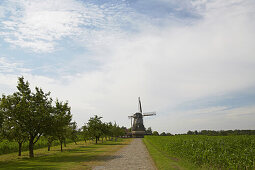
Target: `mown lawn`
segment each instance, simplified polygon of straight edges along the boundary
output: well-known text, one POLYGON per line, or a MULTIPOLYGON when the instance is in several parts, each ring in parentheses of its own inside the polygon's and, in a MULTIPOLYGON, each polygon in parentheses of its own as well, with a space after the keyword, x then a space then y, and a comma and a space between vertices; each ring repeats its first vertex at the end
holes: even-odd
POLYGON ((113 155, 117 150, 131 142, 132 139, 119 139, 117 142, 113 141, 109 141, 102 143, 97 144, 80 142, 76 145, 73 143, 69 144, 65 147, 63 152, 60 152, 60 146, 51 147, 51 151, 47 151, 47 148, 38 149, 34 151, 35 155, 35 158, 28 158, 28 151, 22 152, 22 156, 20 157, 17 156, 17 153, 6 154, 4 155, 0 155, 0 169, 90 169, 94 166, 100 165, 104 163, 104 162, 108 160, 113 159, 113 155))

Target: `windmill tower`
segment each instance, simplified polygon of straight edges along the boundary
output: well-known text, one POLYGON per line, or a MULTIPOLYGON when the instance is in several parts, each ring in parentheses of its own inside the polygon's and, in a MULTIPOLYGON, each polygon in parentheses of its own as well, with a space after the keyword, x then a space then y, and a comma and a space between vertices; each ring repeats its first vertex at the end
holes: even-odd
POLYGON ((131 119, 131 126, 132 136, 136 138, 143 138, 145 134, 145 128, 143 122, 143 117, 145 116, 149 116, 156 115, 156 112, 151 112, 143 113, 142 111, 142 107, 140 97, 138 97, 138 112, 137 112, 131 116, 127 116, 131 119), (132 119, 134 119, 133 121, 132 123, 132 119))

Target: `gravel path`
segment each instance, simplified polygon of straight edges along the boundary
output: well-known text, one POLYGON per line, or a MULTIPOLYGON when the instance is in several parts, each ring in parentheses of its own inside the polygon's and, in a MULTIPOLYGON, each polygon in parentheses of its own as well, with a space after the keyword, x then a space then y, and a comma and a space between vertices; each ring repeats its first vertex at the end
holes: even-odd
POLYGON ((98 166, 93 168, 93 170, 156 170, 155 166, 148 152, 146 147, 143 142, 141 138, 136 138, 127 146, 126 146, 115 153, 114 157, 115 158, 111 160, 106 162, 103 166, 98 166))

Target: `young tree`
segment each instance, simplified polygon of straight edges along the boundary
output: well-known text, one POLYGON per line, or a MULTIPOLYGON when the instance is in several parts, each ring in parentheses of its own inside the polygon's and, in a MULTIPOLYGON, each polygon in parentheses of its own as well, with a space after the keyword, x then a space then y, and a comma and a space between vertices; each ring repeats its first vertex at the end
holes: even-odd
POLYGON ((152 134, 152 130, 151 127, 148 127, 148 129, 146 129, 146 133, 147 135, 151 135, 152 134))
POLYGON ((166 136, 166 134, 167 133, 163 132, 159 135, 162 136, 166 136))
POLYGON ((96 141, 96 144, 97 142, 103 133, 102 127, 103 129, 103 124, 101 120, 102 117, 98 117, 96 114, 95 116, 90 118, 87 124, 88 128, 88 129, 90 136, 95 137, 96 141))
POLYGON ((152 135, 155 136, 159 136, 159 133, 157 131, 153 131, 152 135))
POLYGON ((68 127, 70 128, 68 128, 69 132, 69 135, 72 141, 73 140, 75 143, 76 144, 78 143, 76 142, 78 139, 78 135, 77 124, 74 120, 74 122, 71 122, 68 127))
POLYGON ((82 125, 81 132, 82 136, 85 142, 86 144, 86 142, 89 138, 90 137, 89 133, 88 128, 85 124, 83 127, 82 125))
POLYGON ((64 142, 67 135, 68 127, 69 123, 70 124, 72 117, 71 113, 71 109, 68 105, 68 102, 62 103, 64 102, 59 102, 57 99, 56 104, 56 106, 54 108, 54 120, 53 118, 54 122, 55 135, 58 139, 60 141, 61 147, 61 153, 63 150, 63 142, 64 142))
POLYGON ((166 136, 174 136, 172 134, 168 132, 167 134, 166 132, 166 136))
POLYGON ((125 130, 124 129, 119 127, 116 123, 117 122, 115 122, 111 129, 113 137, 115 137, 115 141, 117 141, 117 139, 119 136, 123 136, 125 134, 125 130))
MULTIPOLYGON (((52 119, 51 117, 53 123, 48 126, 47 131, 43 134, 44 136, 47 140, 48 151, 50 151, 52 144, 54 140, 57 140, 56 133, 56 129, 55 125, 56 126, 55 122, 56 122, 55 120, 54 113, 51 114, 52 119)), ((51 111, 53 112, 55 111, 51 111)))

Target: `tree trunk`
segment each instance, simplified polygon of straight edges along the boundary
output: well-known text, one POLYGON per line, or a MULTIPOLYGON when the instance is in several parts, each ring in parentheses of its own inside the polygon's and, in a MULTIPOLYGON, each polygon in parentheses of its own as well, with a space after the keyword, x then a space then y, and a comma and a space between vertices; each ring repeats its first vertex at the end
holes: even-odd
POLYGON ((62 147, 63 143, 64 142, 60 141, 61 145, 61 153, 63 150, 63 145, 62 147))
POLYGON ((50 149, 51 145, 49 143, 48 145, 48 151, 50 151, 50 149))
POLYGON ((96 136, 96 145, 97 143, 98 138, 96 136))
POLYGON ((66 147, 66 139, 64 139, 64 147, 66 147))
POLYGON ((48 137, 48 144, 47 142, 48 146, 48 151, 50 151, 51 146, 54 139, 52 138, 54 137, 48 137))
POLYGON ((34 146, 33 139, 30 139, 29 142, 29 157, 32 158, 34 157, 34 151, 33 153, 34 146))
POLYGON ((22 143, 23 142, 19 142, 19 151, 18 156, 21 156, 22 143))
POLYGON ((102 138, 102 144, 103 142, 103 136, 102 138))

